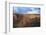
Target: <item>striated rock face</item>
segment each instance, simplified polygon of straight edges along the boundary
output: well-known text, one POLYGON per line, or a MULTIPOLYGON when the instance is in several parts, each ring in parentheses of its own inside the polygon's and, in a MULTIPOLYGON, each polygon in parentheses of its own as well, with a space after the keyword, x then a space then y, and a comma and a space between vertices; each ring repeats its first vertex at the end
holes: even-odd
POLYGON ((24 14, 26 15, 18 14, 14 14, 13 17, 13 28, 20 27, 39 27, 40 25, 40 15, 38 14, 24 14))

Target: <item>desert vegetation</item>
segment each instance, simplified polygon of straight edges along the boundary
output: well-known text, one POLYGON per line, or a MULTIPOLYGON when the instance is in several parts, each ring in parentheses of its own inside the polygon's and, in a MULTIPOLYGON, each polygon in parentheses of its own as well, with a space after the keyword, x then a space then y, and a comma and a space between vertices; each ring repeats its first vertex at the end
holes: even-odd
POLYGON ((40 27, 40 14, 23 14, 25 15, 21 14, 13 14, 13 28, 20 27, 40 27))

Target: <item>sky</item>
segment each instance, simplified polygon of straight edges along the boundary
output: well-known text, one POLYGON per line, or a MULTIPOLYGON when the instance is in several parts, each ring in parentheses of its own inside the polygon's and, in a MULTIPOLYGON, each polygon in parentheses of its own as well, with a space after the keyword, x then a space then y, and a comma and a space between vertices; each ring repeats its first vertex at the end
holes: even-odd
POLYGON ((14 13, 23 14, 40 14, 40 8, 30 7, 14 7, 14 13))

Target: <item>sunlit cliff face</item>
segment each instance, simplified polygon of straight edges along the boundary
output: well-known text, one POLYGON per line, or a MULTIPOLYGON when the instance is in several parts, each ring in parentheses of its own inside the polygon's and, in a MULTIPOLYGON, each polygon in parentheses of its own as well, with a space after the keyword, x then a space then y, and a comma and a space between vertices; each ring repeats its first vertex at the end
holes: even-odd
POLYGON ((38 14, 26 14, 24 15, 20 14, 17 14, 13 15, 13 25, 14 29, 16 27, 39 27, 40 25, 40 15, 38 14))

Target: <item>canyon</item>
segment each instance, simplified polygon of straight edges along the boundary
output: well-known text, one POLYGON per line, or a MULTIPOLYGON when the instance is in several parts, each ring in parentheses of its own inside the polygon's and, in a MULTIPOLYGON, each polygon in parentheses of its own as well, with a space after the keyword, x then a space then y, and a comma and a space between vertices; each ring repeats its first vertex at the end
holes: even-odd
POLYGON ((40 27, 40 14, 13 14, 13 28, 22 27, 40 27))

